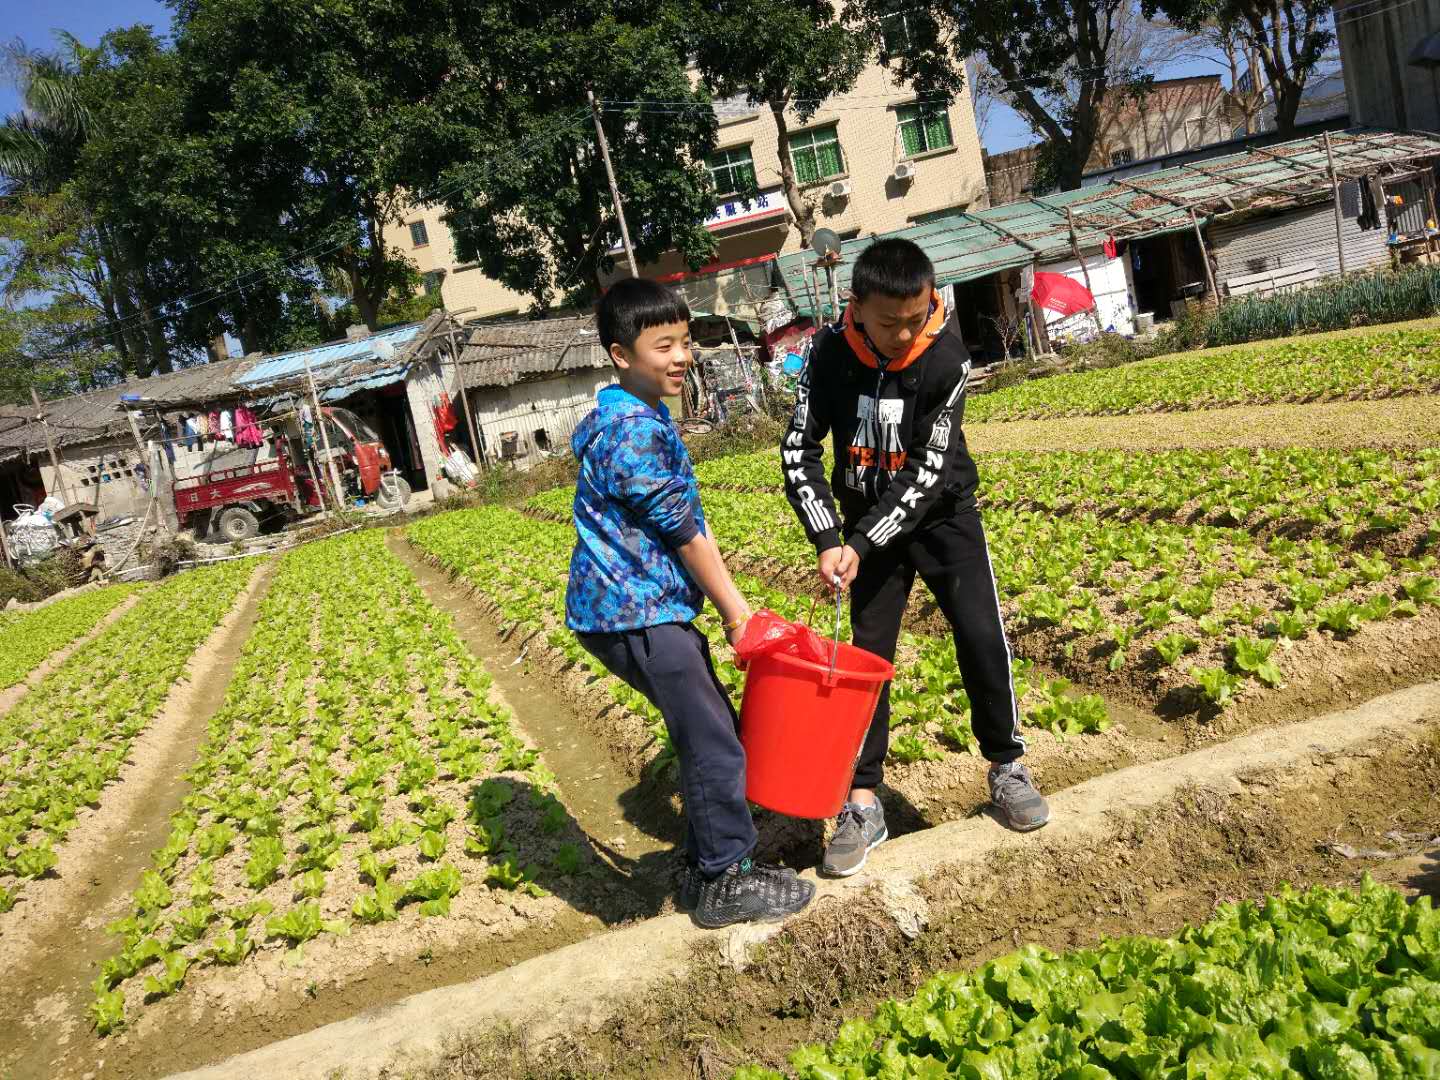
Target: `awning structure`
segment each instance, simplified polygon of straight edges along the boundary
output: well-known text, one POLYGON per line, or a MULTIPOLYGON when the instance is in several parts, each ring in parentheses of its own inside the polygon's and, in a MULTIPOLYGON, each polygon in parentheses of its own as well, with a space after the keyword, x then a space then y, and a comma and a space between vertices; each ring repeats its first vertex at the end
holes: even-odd
POLYGON ((36 457, 46 452, 46 426, 58 449, 131 435, 127 409, 148 413, 223 407, 229 403, 254 402, 308 393, 307 358, 320 395, 332 401, 364 389, 379 388, 404 379, 414 363, 426 357, 461 330, 447 314, 437 311, 420 323, 387 329, 364 337, 267 356, 250 356, 190 367, 44 403, 45 425, 37 421, 32 406, 0 406, 0 464, 19 457, 36 457))
POLYGON ((409 362, 396 363, 416 340, 425 324, 416 323, 383 331, 361 338, 265 357, 234 381, 238 389, 259 394, 276 394, 288 390, 308 388, 308 378, 313 376, 317 387, 329 389, 349 386, 388 373, 386 383, 404 377, 409 362))
MULTIPOLYGON (((1325 137, 1321 135, 1181 165, 1143 175, 957 215, 883 234, 911 239, 927 251, 935 266, 938 286, 961 283, 1027 265, 1070 258, 1074 244, 1093 249, 1107 238, 1136 239, 1194 228, 1194 223, 1246 211, 1287 209, 1330 196, 1331 184, 1325 137)), ((1341 180, 1411 171, 1421 163, 1440 157, 1440 135, 1354 128, 1328 136, 1336 174, 1341 180)), ((810 274, 818 258, 808 251, 781 256, 778 264, 794 309, 814 318, 817 294, 823 310, 826 289, 823 271, 816 270, 819 285, 812 290, 810 274)), ((860 236, 843 243, 836 272, 841 289, 848 287, 851 263, 876 237, 860 236)))

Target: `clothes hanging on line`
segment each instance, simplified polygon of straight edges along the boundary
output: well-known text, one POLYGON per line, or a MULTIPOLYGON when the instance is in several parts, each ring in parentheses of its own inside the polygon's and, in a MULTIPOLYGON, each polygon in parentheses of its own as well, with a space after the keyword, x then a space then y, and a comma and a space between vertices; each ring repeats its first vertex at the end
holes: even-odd
POLYGON ((235 441, 237 446, 248 448, 258 448, 264 443, 263 435, 254 413, 250 411, 248 407, 242 405, 235 411, 235 441))

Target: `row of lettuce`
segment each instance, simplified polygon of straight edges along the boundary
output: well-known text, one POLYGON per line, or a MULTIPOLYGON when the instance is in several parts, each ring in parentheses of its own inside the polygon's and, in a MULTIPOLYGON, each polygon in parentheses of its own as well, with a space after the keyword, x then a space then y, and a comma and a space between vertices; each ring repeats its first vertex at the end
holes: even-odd
POLYGON ((1414 328, 1334 338, 1299 338, 1258 347, 1215 352, 1189 352, 1098 371, 1069 374, 1027 382, 976 397, 967 405, 968 421, 998 421, 1215 408, 1233 405, 1362 398, 1382 398, 1404 394, 1433 394, 1440 390, 1440 331, 1414 328))
POLYGON ((15 686, 58 650, 70 645, 91 631, 134 590, 132 585, 114 585, 86 591, 48 604, 36 610, 20 612, 0 612, 0 690, 15 686))
MULTIPOLYGON (((133 607, 82 646, 0 717, 0 921, 15 906, 25 882, 49 874, 59 861, 55 848, 75 826, 82 809, 99 805, 103 789, 117 776, 135 738, 153 722, 192 654, 230 610, 256 567, 247 559, 198 570, 145 590, 133 607)), ((96 608, 112 607, 125 593, 94 592, 75 599, 93 597, 69 626, 72 639, 100 617, 96 608)))
POLYGON ((174 994, 196 967, 239 965, 261 948, 298 947, 321 934, 346 935, 353 926, 465 911, 542 902, 547 890, 584 872, 590 849, 554 793, 554 780, 513 726, 511 714, 490 699, 491 679, 458 638, 449 619, 430 605, 407 569, 384 546, 383 534, 371 530, 312 544, 285 555, 263 600, 220 708, 212 719, 169 835, 130 900, 131 912, 108 927, 119 941, 95 982, 91 1018, 102 1035, 116 1030, 145 1003, 174 994))
MULTIPOLYGON (((607 674, 564 627, 564 589, 574 533, 568 526, 508 508, 488 507, 446 514, 414 523, 407 533, 414 544, 493 603, 507 623, 544 638, 570 662, 592 673, 607 687, 613 701, 636 717, 636 725, 647 728, 659 751, 652 767, 666 768, 674 759, 662 719, 640 694, 607 674)), ((952 643, 944 637, 906 633, 902 645, 913 662, 902 666, 893 689, 891 758, 902 763, 941 759, 948 752, 978 752, 971 727, 970 710, 952 643)), ((1111 722, 1102 700, 1094 695, 1074 695, 1065 680, 1037 678, 1032 662, 1021 659, 1013 663, 1025 722, 1060 736, 1106 730, 1111 722)), ((769 608, 793 620, 810 620, 816 607, 810 597, 757 575, 740 574, 736 583, 754 606, 769 608)), ((743 674, 729 663, 719 663, 717 673, 738 704, 743 687, 743 674)), ((720 624, 712 618, 700 623, 717 657, 728 652, 720 624)), ((537 506, 545 509, 555 497, 541 496, 537 506)), ((841 620, 848 636, 848 619, 841 620)))
MULTIPOLYGON (((1037 633, 1037 651, 1062 658, 1087 681, 1123 680, 1175 705, 1221 707, 1305 673, 1305 659, 1293 659, 1297 642, 1349 639, 1370 623, 1417 617, 1440 605, 1435 545, 1440 533, 1440 457, 1435 451, 1339 453, 1301 449, 1269 452, 1072 453, 982 456, 986 530, 1008 624, 1024 650, 1037 633)), ((708 461, 699 469, 711 522, 722 545, 741 566, 782 576, 808 590, 814 554, 781 494, 775 453, 708 461)), ((568 493, 554 490, 531 500, 534 511, 557 519, 566 511, 568 493)))
POLYGON ((971 971, 936 975, 908 999, 885 1001, 870 1019, 849 1020, 828 1045, 804 1045, 790 1055, 788 1070, 748 1064, 733 1072, 732 1080, 938 1080, 957 1077, 978 1080, 1412 1080, 1440 1077, 1440 916, 1426 897, 1409 904, 1398 892, 1367 880, 1358 891, 1324 888, 1282 892, 1260 904, 1228 903, 1207 923, 1170 938, 1122 937, 1060 956, 1031 945, 971 971))

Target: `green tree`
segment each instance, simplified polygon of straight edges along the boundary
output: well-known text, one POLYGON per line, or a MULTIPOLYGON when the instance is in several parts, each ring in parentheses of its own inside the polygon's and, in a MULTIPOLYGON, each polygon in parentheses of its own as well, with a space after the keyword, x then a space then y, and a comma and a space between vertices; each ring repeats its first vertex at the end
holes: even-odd
POLYGON ((1060 187, 1067 189, 1078 187, 1101 132, 1105 113, 1122 98, 1143 96, 1153 83, 1153 74, 1130 46, 1137 0, 921 0, 914 6, 898 6, 895 0, 854 0, 853 12, 876 38, 894 34, 893 21, 903 18, 905 46, 884 57, 900 79, 923 93, 954 95, 965 85, 966 59, 981 56, 994 83, 992 90, 1005 98, 1047 143, 1046 161, 1060 187))
POLYGON ((63 192, 49 195, 13 195, 0 199, 0 402, 28 403, 31 387, 46 396, 89 390, 123 376, 114 351, 104 347, 103 334, 96 332, 104 320, 104 298, 108 283, 90 230, 75 204, 63 192))
POLYGON ((176 49, 190 81, 193 104, 234 179, 218 185, 241 197, 235 211, 284 230, 291 253, 303 252, 323 270, 338 271, 362 321, 377 328, 384 299, 408 280, 409 263, 383 240, 385 226, 399 223, 417 154, 416 143, 442 119, 434 111, 447 81, 464 75, 455 36, 466 6, 441 0, 419 6, 395 0, 320 0, 300 6, 283 0, 181 0, 176 5, 176 49))
POLYGON ((830 0, 802 0, 780 4, 765 0, 701 0, 692 7, 691 21, 696 39, 696 63, 708 87, 718 98, 743 97, 749 102, 769 109, 777 130, 782 189, 803 244, 808 246, 816 229, 815 206, 804 194, 789 148, 789 113, 793 111, 802 123, 810 119, 827 97, 844 95, 852 89, 879 38, 858 32, 846 23, 830 0))
POLYGON ((1319 70, 1328 50, 1336 41, 1331 0, 1145 0, 1146 14, 1161 13, 1176 24, 1194 33, 1217 33, 1236 42, 1258 59, 1276 112, 1275 125, 1280 133, 1293 133, 1305 86, 1319 70))
POLYGON ((714 192, 703 160, 714 145, 716 122, 704 91, 693 86, 686 72, 687 31, 683 9, 666 0, 656 4, 571 0, 551 4, 515 5, 485 0, 469 6, 458 33, 459 67, 437 92, 435 122, 424 129, 409 186, 417 201, 444 206, 460 260, 477 262, 484 273, 546 306, 564 297, 579 303, 597 294, 604 275, 614 268, 620 234, 586 102, 588 88, 603 102, 603 122, 638 259, 645 263, 675 249, 694 267, 714 255, 714 241, 702 224, 714 208, 714 192))

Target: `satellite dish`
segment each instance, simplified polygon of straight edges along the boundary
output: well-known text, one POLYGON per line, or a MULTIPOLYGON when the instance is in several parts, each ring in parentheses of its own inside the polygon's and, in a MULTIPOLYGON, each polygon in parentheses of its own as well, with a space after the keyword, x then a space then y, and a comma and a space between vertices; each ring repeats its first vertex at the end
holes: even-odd
POLYGON ((841 248, 841 241, 839 235, 833 230, 826 228, 820 228, 813 234, 811 245, 813 250, 821 257, 826 257, 837 255, 841 248))

